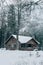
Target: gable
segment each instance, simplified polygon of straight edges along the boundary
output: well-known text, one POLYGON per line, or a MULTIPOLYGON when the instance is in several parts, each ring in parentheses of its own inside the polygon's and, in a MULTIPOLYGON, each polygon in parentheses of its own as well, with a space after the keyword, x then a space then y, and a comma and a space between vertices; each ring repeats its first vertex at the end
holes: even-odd
POLYGON ((38 42, 33 39, 31 39, 31 40, 27 42, 27 43, 35 45, 38 45, 38 42))
MULTIPOLYGON (((25 36, 19 35, 18 40, 21 44, 24 43, 29 43, 27 42, 31 43, 29 42, 37 44, 39 43, 31 37, 29 36, 25 36)), ((5 43, 6 44, 13 38, 15 38, 13 39, 17 41, 17 37, 16 36, 18 35, 11 35, 7 40, 5 43)))
POLYGON ((9 43, 7 42, 17 41, 15 40, 17 39, 12 36, 10 36, 7 40, 6 42, 5 40, 5 44, 9 43))

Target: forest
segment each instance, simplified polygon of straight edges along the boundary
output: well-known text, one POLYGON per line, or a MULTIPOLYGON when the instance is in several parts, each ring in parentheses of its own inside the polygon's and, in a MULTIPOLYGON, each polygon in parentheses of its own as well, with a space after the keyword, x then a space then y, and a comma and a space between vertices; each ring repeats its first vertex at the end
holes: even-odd
POLYGON ((0 0, 0 48, 4 47, 5 44, 4 43, 8 38, 11 34, 16 34, 18 36, 19 35, 23 35, 30 36, 34 38, 39 42, 40 42, 40 45, 39 46, 42 51, 43 49, 43 0, 35 0, 37 1, 33 0, 24 0, 26 1, 22 0, 11 0, 13 1, 9 0, 11 1, 7 0, 9 1, 5 0, 0 0))

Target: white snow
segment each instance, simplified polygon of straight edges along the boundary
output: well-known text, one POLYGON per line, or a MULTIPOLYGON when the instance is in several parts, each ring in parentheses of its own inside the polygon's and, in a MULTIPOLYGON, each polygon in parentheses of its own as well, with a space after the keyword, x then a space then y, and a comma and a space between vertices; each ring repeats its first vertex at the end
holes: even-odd
POLYGON ((16 37, 16 35, 12 34, 11 37, 12 35, 15 39, 16 37))
POLYGON ((11 51, 12 50, 7 50, 3 49, 5 50, 0 49, 0 65, 43 65, 43 51, 21 51, 17 50, 11 51))
POLYGON ((9 4, 14 4, 14 5, 16 4, 16 0, 5 0, 4 4, 7 5, 7 4, 9 5, 9 4), (6 4, 6 3, 8 3, 6 4))
POLYGON ((21 43, 25 43, 32 39, 32 37, 24 36, 19 36, 19 40, 21 43))
MULTIPOLYGON (((21 43, 25 43, 32 39, 32 37, 28 36, 23 36, 19 35, 18 38, 21 43)), ((17 36, 12 34, 12 36, 16 38, 16 37, 17 36)))

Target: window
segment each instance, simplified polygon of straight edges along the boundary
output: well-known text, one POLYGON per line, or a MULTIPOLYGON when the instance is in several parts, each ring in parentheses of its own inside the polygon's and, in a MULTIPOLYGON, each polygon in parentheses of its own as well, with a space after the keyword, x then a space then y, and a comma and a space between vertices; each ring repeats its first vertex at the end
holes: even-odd
POLYGON ((32 44, 29 44, 25 43, 20 45, 22 46, 20 47, 25 48, 32 47, 32 44))
POLYGON ((14 45, 12 43, 11 47, 14 48, 14 45))
POLYGON ((9 47, 11 46, 9 45, 8 45, 9 47))
POLYGON ((11 46, 12 48, 16 48, 16 44, 12 44, 11 46))
POLYGON ((20 46, 24 48, 25 46, 25 44, 20 44, 22 45, 20 46))
POLYGON ((32 47, 32 44, 27 44, 27 47, 32 47))
POLYGON ((15 43, 14 48, 16 48, 16 44, 15 43))

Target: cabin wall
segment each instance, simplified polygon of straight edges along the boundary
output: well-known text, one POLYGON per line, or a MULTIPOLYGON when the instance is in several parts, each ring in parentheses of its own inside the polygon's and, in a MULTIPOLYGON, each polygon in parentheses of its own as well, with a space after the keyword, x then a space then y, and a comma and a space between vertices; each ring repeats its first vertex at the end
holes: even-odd
POLYGON ((13 37, 7 42, 6 47, 6 49, 12 50, 16 49, 16 39, 13 38, 13 37))
MULTIPOLYGON (((38 50, 38 45, 33 39, 31 40, 26 43, 24 43, 25 47, 20 47, 20 50, 26 50, 31 51, 37 48, 38 50), (29 46, 29 44, 30 44, 30 45, 29 46)), ((21 45, 22 45, 22 44, 21 43, 21 45)))
POLYGON ((38 43, 32 39, 33 40, 31 40, 26 43, 31 44, 34 46, 32 47, 37 47, 38 45, 38 43))
MULTIPOLYGON (((36 42, 32 39, 33 40, 31 40, 24 44, 24 45, 27 44, 31 44, 33 46, 31 47, 21 47, 22 42, 21 44, 20 42, 19 49, 19 50, 23 50, 32 51, 37 48, 38 48, 38 46, 36 42)), ((17 40, 16 39, 12 37, 7 43, 6 45, 6 49, 12 50, 16 50, 16 44, 17 40)))

